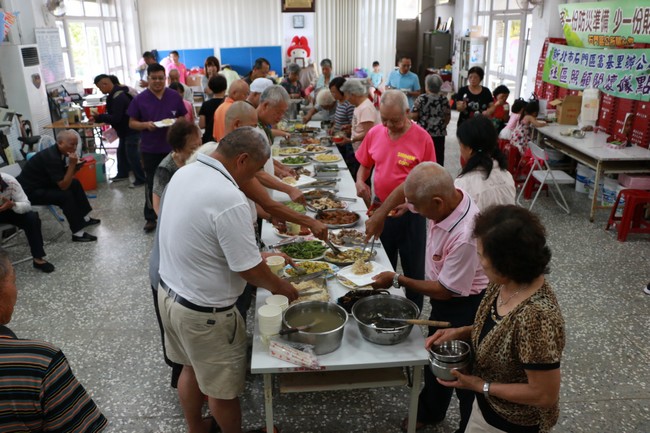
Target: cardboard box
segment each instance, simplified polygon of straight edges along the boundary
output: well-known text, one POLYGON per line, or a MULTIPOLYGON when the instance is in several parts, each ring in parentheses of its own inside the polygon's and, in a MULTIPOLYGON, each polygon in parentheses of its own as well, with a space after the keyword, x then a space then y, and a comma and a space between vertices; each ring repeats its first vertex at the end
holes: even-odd
POLYGON ((557 121, 559 124, 570 125, 577 125, 582 103, 582 96, 573 95, 569 95, 562 99, 556 99, 550 102, 550 105, 556 108, 557 112, 557 121))

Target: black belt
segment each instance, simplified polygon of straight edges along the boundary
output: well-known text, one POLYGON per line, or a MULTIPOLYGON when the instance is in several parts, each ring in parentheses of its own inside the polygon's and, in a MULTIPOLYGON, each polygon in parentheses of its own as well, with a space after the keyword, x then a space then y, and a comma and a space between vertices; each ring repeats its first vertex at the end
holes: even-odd
POLYGON ((187 308, 198 312, 211 313, 215 313, 227 311, 233 308, 234 304, 226 307, 206 307, 197 305, 189 301, 181 296, 175 292, 160 278, 160 285, 165 291, 170 298, 174 301, 187 308))

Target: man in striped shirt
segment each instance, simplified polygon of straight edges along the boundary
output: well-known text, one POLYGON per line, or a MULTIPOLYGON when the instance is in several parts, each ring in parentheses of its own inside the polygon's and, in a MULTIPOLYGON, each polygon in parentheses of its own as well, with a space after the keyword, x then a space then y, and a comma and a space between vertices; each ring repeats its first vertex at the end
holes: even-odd
POLYGON ((0 249, 0 432, 7 433, 43 432, 90 433, 104 431, 107 421, 83 387, 74 376, 62 351, 49 343, 35 340, 20 339, 5 325, 10 322, 17 297, 16 279, 14 271, 6 252, 0 249))

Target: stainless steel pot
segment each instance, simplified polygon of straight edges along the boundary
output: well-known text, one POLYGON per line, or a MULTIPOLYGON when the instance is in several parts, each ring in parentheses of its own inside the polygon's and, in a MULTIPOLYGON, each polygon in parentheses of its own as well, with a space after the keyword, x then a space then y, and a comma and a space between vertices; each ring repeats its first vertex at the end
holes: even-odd
POLYGON ((400 343, 407 339, 414 325, 410 324, 401 325, 394 323, 383 321, 378 317, 377 312, 386 317, 395 318, 414 319, 419 316, 419 309, 413 302, 406 298, 393 295, 375 295, 361 299, 355 303, 352 309, 352 313, 357 323, 363 338, 373 343, 383 345, 392 345, 400 343))
POLYGON ((471 362, 471 349, 469 344, 460 340, 452 340, 433 346, 429 351, 429 362, 432 373, 437 377, 443 380, 453 381, 457 379, 450 373, 454 370, 458 370, 462 372, 466 371, 471 362))
POLYGON ((462 361, 456 362, 446 362, 440 361, 434 358, 430 352, 429 359, 430 369, 434 375, 442 380, 453 381, 458 379, 450 373, 454 370, 458 370, 465 373, 471 361, 469 356, 462 361))
MULTIPOLYGON (((307 301, 291 305, 284 311, 282 320, 284 329, 299 327, 324 317, 331 316, 332 321, 338 324, 330 329, 320 332, 310 332, 310 329, 302 330, 283 336, 289 340, 313 345, 315 354, 320 355, 326 354, 334 351, 339 348, 343 337, 344 329, 348 319, 347 312, 341 307, 333 303, 318 301, 307 301)), ((323 320, 320 320, 320 325, 313 328, 320 330, 323 320)))

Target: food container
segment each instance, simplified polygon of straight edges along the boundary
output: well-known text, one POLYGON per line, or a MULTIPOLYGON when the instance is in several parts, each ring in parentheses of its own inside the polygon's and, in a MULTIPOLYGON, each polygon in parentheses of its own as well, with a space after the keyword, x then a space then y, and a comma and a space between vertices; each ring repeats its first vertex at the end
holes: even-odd
POLYGON ((460 340, 452 340, 438 345, 434 345, 429 351, 429 362, 432 373, 437 377, 443 380, 452 381, 457 380, 452 373, 453 370, 465 371, 471 362, 471 350, 469 344, 460 340))
POLYGON ((282 325, 284 329, 299 327, 316 322, 314 326, 305 330, 302 330, 283 336, 289 340, 309 344, 314 346, 314 353, 317 355, 323 355, 334 351, 340 347, 344 332, 344 328, 348 318, 347 312, 341 307, 331 302, 315 301, 307 301, 291 305, 283 314, 282 325))
POLYGON ((373 343, 383 345, 392 345, 400 343, 406 340, 411 332, 413 325, 409 324, 400 325, 396 322, 383 321, 379 318, 378 313, 387 318, 392 318, 415 319, 419 316, 419 310, 415 303, 404 297, 392 295, 375 295, 358 300, 354 305, 352 309, 352 313, 358 325, 361 334, 363 338, 373 343))
POLYGON ((315 218, 316 219, 324 223, 327 227, 331 229, 346 228, 352 227, 356 225, 360 219, 360 215, 355 212, 337 209, 335 210, 324 210, 318 212, 315 218), (333 218, 338 218, 338 221, 342 218, 353 219, 352 222, 334 222, 333 218))

